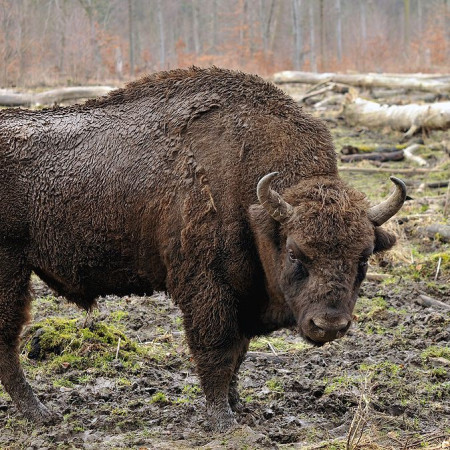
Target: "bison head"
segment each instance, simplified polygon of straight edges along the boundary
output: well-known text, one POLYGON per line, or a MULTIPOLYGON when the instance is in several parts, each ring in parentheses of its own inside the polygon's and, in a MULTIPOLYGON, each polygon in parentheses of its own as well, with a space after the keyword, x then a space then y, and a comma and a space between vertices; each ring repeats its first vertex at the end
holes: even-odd
POLYGON ((296 320, 300 333, 309 341, 319 345, 343 336, 351 325, 353 311, 360 285, 366 275, 368 258, 374 253, 389 249, 395 244, 395 237, 379 227, 401 208, 406 196, 406 185, 399 179, 391 177, 396 189, 390 197, 378 205, 369 207, 364 195, 350 187, 337 177, 323 177, 304 180, 284 192, 283 197, 269 186, 278 173, 270 173, 260 180, 257 187, 257 195, 261 205, 253 205, 250 210, 252 225, 271 301, 279 305, 287 304, 296 320))

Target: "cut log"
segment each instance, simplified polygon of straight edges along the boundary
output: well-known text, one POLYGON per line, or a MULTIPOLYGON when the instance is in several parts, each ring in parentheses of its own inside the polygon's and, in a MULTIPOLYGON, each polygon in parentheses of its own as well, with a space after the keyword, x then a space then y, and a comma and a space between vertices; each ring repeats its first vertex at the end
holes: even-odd
POLYGON ((450 128, 450 101, 423 105, 414 104, 408 105, 395 105, 391 106, 385 105, 381 105, 375 102, 366 100, 357 97, 353 102, 345 105, 343 113, 346 120, 350 125, 361 125, 369 127, 383 127, 388 126, 395 130, 408 130, 405 135, 409 137, 417 131, 423 128, 428 129, 446 129, 450 128))
POLYGON ((69 87, 54 89, 45 92, 37 93, 21 93, 5 90, 0 90, 0 106, 16 107, 19 106, 27 107, 32 106, 41 106, 50 105, 70 100, 75 100, 93 98, 105 95, 115 88, 107 86, 79 86, 77 87, 69 87))
POLYGON ((415 76, 412 73, 411 76, 403 76, 384 74, 350 74, 328 73, 318 73, 291 71, 284 71, 273 74, 273 82, 277 84, 294 83, 316 84, 327 81, 361 87, 370 88, 376 87, 381 88, 399 88, 444 94, 450 92, 450 80, 447 76, 440 79, 432 79, 415 76))
POLYGON ((441 242, 450 242, 450 226, 442 224, 433 224, 426 226, 418 228, 418 232, 422 235, 426 236, 432 239, 438 238, 441 242))

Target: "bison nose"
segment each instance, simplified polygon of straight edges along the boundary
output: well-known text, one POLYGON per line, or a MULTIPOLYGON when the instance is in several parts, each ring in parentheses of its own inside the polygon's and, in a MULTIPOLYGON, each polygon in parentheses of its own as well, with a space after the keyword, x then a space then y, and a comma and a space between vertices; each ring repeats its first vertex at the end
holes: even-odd
POLYGON ((351 319, 345 316, 331 319, 319 317, 315 317, 310 319, 307 336, 314 341, 322 343, 328 342, 344 336, 351 324, 351 319))

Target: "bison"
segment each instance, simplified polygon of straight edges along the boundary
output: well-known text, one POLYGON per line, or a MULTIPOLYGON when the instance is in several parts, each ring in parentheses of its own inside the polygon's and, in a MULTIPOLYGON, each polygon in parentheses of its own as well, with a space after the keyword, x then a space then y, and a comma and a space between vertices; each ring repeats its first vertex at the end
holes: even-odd
POLYGON ((403 181, 393 178, 395 193, 378 205, 370 207, 364 195, 340 180, 331 136, 324 123, 304 112, 292 99, 270 83, 256 76, 217 68, 194 68, 157 73, 143 78, 105 96, 80 105, 51 108, 39 111, 7 110, 0 112, 0 380, 15 404, 26 417, 41 422, 52 422, 56 416, 35 397, 19 363, 19 335, 30 314, 29 279, 33 271, 59 294, 83 308, 92 308, 98 295, 150 294, 155 291, 167 291, 182 311, 188 344, 195 360, 211 419, 216 428, 223 430, 235 423, 234 412, 238 406, 237 377, 251 338, 285 327, 295 327, 306 340, 317 346, 343 336, 349 328, 359 287, 365 276, 369 255, 392 248, 396 237, 379 227, 400 209, 407 193, 403 181))

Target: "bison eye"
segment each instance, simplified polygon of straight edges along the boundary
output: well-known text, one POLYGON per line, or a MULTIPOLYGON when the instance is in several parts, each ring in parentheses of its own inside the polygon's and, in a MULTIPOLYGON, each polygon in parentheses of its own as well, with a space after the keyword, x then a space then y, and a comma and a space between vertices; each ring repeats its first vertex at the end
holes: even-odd
POLYGON ((358 266, 358 271, 356 281, 359 282, 363 282, 361 281, 365 278, 368 266, 368 261, 367 259, 363 259, 359 261, 358 266))
POLYGON ((288 249, 289 260, 294 263, 294 262, 298 262, 298 258, 295 255, 292 249, 288 249))

